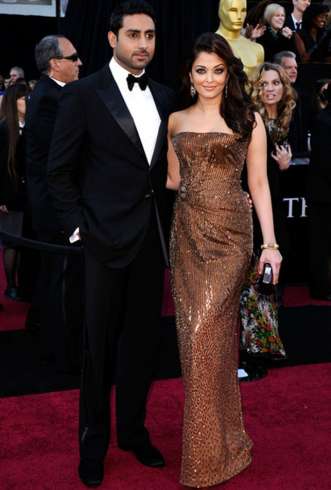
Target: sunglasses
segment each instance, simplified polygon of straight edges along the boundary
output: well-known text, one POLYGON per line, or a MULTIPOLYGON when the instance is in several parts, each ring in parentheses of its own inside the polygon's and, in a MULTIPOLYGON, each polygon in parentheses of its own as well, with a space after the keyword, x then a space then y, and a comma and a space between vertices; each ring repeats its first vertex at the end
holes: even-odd
POLYGON ((62 60, 61 59, 69 60, 73 62, 77 62, 79 60, 79 56, 77 52, 72 54, 71 55, 58 57, 56 59, 62 60))

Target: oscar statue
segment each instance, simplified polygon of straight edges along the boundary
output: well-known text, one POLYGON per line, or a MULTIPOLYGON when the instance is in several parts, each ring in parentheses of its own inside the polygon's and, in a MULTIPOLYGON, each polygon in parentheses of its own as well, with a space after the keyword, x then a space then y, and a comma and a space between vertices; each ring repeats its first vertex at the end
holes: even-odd
POLYGON ((250 79, 253 75, 257 66, 264 62, 264 51, 263 46, 257 43, 253 42, 241 35, 241 30, 243 26, 247 11, 247 5, 246 0, 220 0, 219 5, 219 14, 220 24, 217 33, 225 38, 230 44, 235 56, 241 59, 244 66, 244 70, 250 79))

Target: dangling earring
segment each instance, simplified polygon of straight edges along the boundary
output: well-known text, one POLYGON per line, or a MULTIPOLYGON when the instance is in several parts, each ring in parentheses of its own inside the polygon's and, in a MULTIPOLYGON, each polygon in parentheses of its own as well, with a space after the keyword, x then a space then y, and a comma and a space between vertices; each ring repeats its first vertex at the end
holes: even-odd
POLYGON ((226 83, 224 91, 225 98, 227 98, 228 94, 228 83, 226 83))
POLYGON ((194 84, 191 84, 190 89, 190 94, 193 99, 196 94, 196 90, 194 86, 192 85, 194 84))

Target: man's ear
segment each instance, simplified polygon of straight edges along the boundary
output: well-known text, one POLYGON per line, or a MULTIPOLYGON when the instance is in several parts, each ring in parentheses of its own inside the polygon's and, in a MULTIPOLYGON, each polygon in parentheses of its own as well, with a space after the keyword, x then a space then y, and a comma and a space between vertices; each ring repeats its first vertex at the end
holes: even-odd
POLYGON ((115 48, 117 44, 117 37, 115 33, 111 31, 109 31, 108 34, 108 39, 109 43, 112 48, 115 48))
POLYGON ((49 70, 53 72, 57 70, 58 62, 58 60, 54 58, 53 58, 49 60, 49 70))

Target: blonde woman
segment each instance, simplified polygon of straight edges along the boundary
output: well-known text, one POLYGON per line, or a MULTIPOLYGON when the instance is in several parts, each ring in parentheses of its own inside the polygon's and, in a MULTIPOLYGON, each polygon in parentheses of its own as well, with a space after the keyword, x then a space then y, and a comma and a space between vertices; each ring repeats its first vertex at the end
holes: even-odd
POLYGON ((264 12, 263 19, 266 26, 266 29, 264 33, 258 40, 259 43, 263 45, 265 52, 265 61, 271 61, 276 53, 283 51, 294 51, 295 47, 293 33, 289 27, 284 27, 286 14, 284 9, 281 5, 274 3, 270 3, 266 8, 264 12))

